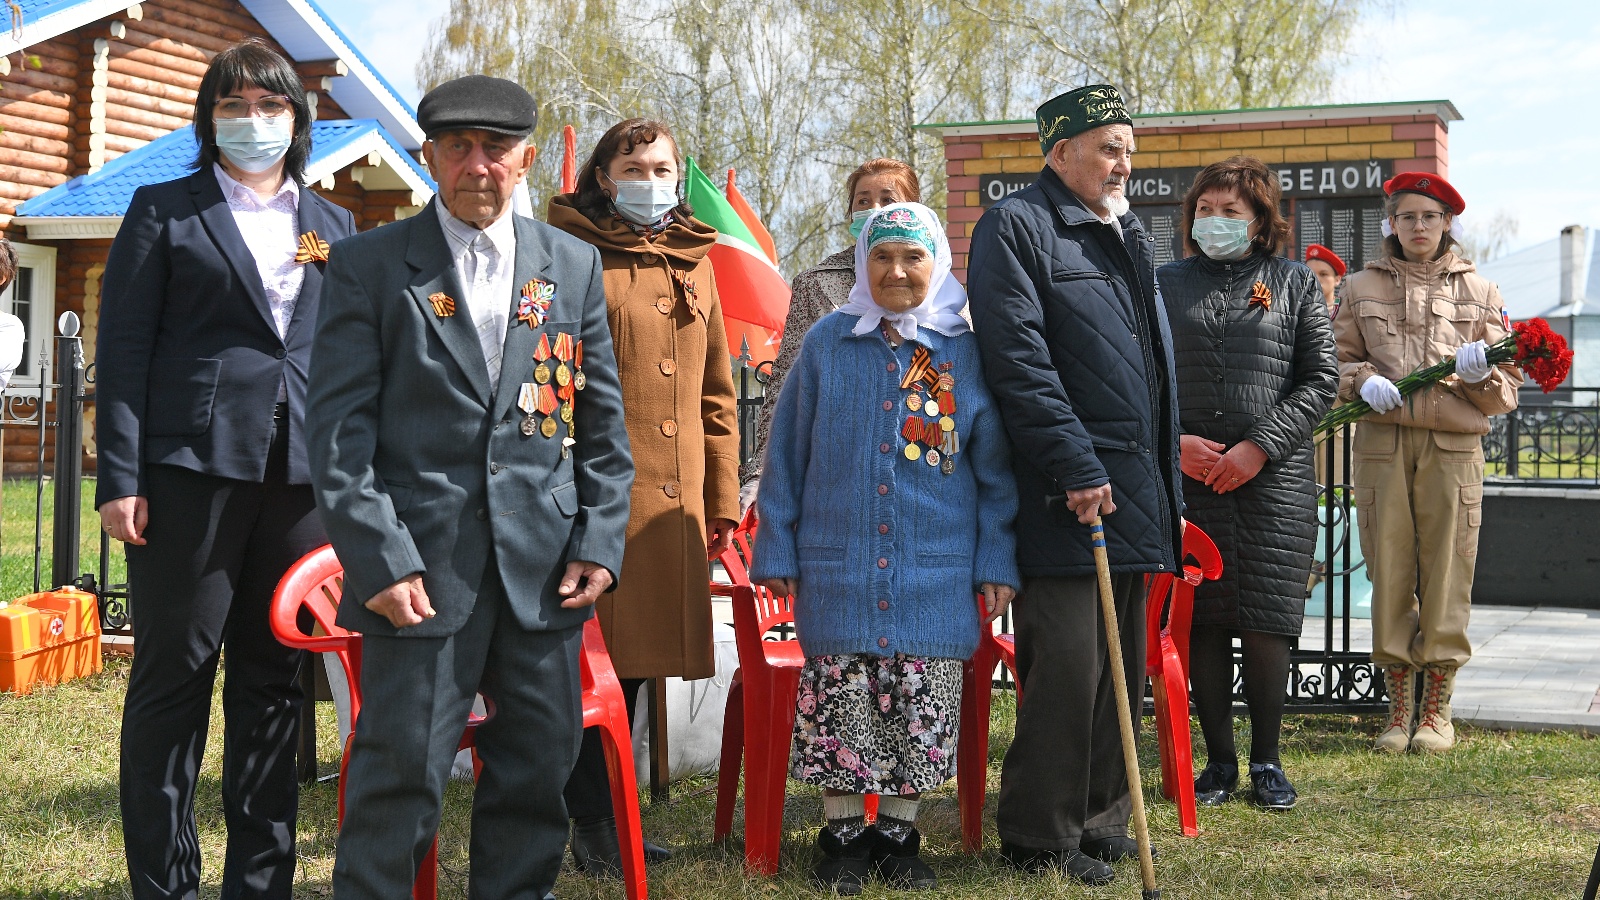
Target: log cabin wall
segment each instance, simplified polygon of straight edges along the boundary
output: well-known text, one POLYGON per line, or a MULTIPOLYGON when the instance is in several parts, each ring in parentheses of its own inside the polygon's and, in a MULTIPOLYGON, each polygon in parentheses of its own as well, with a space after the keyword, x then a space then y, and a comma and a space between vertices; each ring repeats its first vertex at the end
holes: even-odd
MULTIPOLYGON (((135 4, 120 13, 28 46, 23 54, 0 58, 0 233, 15 241, 56 248, 55 316, 70 309, 82 318, 86 362, 93 362, 102 274, 111 239, 33 240, 11 221, 19 204, 191 123, 200 81, 214 55, 241 41, 257 37, 282 54, 289 56, 237 0, 159 0, 135 4)), ((364 191, 358 164, 312 186, 353 213, 361 230, 395 220, 419 203, 410 191, 364 191)), ((316 119, 330 120, 349 118, 329 94, 334 79, 345 73, 338 60, 295 61, 316 119)), ((37 428, 14 425, 6 428, 0 474, 32 474, 37 456, 37 428)), ((85 409, 85 470, 93 473, 93 403, 85 409)), ((54 436, 47 428, 44 465, 52 465, 54 436)))

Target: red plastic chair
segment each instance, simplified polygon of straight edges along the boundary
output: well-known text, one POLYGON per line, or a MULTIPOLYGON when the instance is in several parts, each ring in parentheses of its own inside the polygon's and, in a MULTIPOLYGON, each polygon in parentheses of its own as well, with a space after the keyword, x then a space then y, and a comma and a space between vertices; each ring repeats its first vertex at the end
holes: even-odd
MULTIPOLYGON (((597 619, 585 623, 580 669, 584 726, 601 728, 623 856, 624 884, 628 900, 647 900, 647 894, 635 770, 625 704, 597 619)), ((275 637, 285 645, 310 651, 335 653, 345 672, 349 687, 351 721, 359 726, 362 635, 344 629, 335 622, 343 587, 343 569, 330 545, 325 545, 295 562, 279 582, 268 615, 275 637), (299 625, 303 613, 314 623, 314 633, 307 634, 299 625)), ((412 895, 415 900, 435 900, 437 893, 437 839, 420 865, 412 895)), ((490 703, 488 716, 469 715, 459 749, 475 749, 475 730, 494 713, 490 703)), ((349 755, 348 740, 341 760, 338 814, 341 824, 344 813, 344 787, 349 755)), ((482 766, 473 752, 475 776, 482 766)))
MULTIPOLYGON (((733 584, 712 584, 713 593, 732 597, 736 646, 740 661, 726 702, 713 837, 720 842, 731 834, 742 763, 744 772, 746 866, 752 873, 775 875, 779 858, 786 784, 797 702, 799 677, 805 659, 797 640, 764 640, 767 631, 794 622, 792 598, 779 598, 749 582, 748 571, 757 527, 753 509, 732 536, 732 546, 719 557, 733 584)), ((878 797, 870 795, 865 798, 868 821, 875 818, 878 797)))
MULTIPOLYGON (((1146 624, 1147 638, 1146 672, 1152 679, 1162 774, 1162 794, 1178 803, 1182 833, 1189 837, 1198 836, 1187 684, 1189 638, 1195 586, 1203 580, 1216 580, 1222 573, 1221 557, 1214 543, 1201 529, 1189 523, 1184 530, 1184 558, 1194 557, 1198 565, 1183 565, 1184 577, 1173 591, 1173 574, 1159 574, 1147 580, 1146 624), (1165 610, 1167 625, 1162 625, 1165 610)), ((1017 704, 1022 703, 1022 687, 1016 676, 1014 635, 991 633, 985 626, 978 651, 965 667, 962 706, 962 726, 958 751, 958 793, 961 811, 964 849, 976 853, 982 846, 982 812, 985 801, 990 701, 990 687, 996 664, 1005 664, 1017 686, 1017 704)))

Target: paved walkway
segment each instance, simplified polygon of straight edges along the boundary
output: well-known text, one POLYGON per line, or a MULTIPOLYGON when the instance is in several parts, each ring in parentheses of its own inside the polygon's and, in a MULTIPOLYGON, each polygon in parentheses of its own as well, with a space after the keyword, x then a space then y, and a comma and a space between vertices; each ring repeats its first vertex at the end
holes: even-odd
MULTIPOLYGON (((1481 605, 1474 608, 1468 630, 1475 656, 1460 672, 1453 704, 1455 717, 1487 728, 1586 730, 1600 735, 1600 611, 1553 607, 1510 607, 1481 605)), ((1321 649, 1325 624, 1321 617, 1306 617, 1300 648, 1321 649)), ((1371 620, 1355 619, 1351 623, 1351 649, 1365 652, 1371 649, 1371 620)), ((731 623, 731 610, 726 599, 714 597, 715 619, 731 623)), ((1341 623, 1335 622, 1335 642, 1342 642, 1341 623)))
MULTIPOLYGON (((1459 672, 1453 706, 1455 717, 1481 726, 1528 729, 1583 729, 1600 734, 1600 611, 1552 607, 1475 606, 1468 630, 1475 651, 1472 660, 1459 672)), ((1307 617, 1300 646, 1304 649, 1321 649, 1324 620, 1307 617)), ((1351 649, 1363 651, 1371 650, 1370 620, 1351 621, 1351 649)), ((1342 639, 1336 622, 1336 642, 1342 639)))

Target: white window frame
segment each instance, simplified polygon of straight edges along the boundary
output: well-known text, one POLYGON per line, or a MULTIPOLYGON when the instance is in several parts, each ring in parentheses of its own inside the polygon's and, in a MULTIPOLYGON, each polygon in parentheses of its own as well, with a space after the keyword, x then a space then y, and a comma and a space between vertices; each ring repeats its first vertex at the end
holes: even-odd
MULTIPOLYGON (((32 269, 29 317, 22 322, 26 331, 27 343, 23 365, 11 380, 6 392, 14 393, 23 388, 37 388, 42 375, 47 383, 52 373, 56 307, 56 275, 57 249, 53 247, 14 242, 18 272, 25 268, 32 269), (26 376, 20 374, 24 365, 37 365, 41 345, 47 355, 43 370, 26 376)), ((15 278, 0 294, 0 311, 14 314, 15 291, 21 278, 15 278)))

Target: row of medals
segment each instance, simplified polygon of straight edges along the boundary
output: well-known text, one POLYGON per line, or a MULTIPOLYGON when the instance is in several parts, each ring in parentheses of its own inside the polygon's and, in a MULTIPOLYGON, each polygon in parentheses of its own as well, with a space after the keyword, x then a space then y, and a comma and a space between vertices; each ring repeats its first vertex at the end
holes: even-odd
MULTIPOLYGON (((924 396, 920 382, 911 388, 904 400, 905 406, 913 412, 918 412, 931 419, 937 419, 943 437, 938 447, 929 447, 924 453, 921 443, 913 441, 907 443, 903 451, 904 456, 911 461, 924 460, 930 467, 938 467, 944 475, 954 474, 955 456, 959 451, 959 434, 956 430, 954 418, 940 408, 938 399, 930 394, 924 396)), ((953 394, 954 383, 949 374, 941 376, 944 393, 953 394)))
MULTIPOLYGON (((534 381, 539 385, 548 385, 553 378, 558 387, 566 388, 570 383, 576 392, 586 388, 586 376, 581 369, 574 370, 560 360, 553 370, 546 361, 539 361, 534 370, 534 381)), ((554 437, 558 430, 555 416, 546 416, 540 421, 536 408, 530 403, 521 404, 526 415, 520 424, 521 433, 530 437, 536 433, 547 439, 554 437)), ((566 457, 575 438, 573 401, 569 400, 560 404, 558 413, 560 421, 567 425, 568 437, 563 441, 562 456, 566 457)))

